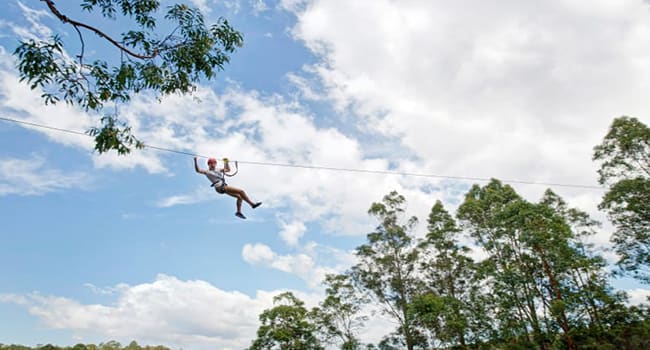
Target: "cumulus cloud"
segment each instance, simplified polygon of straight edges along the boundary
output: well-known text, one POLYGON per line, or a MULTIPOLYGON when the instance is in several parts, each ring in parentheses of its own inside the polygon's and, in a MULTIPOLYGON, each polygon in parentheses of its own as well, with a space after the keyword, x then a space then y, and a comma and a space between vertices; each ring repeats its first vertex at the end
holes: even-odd
POLYGON ((61 170, 47 168, 45 158, 38 156, 34 156, 29 159, 5 158, 0 158, 0 196, 11 195, 30 196, 43 195, 50 192, 60 191, 71 188, 86 188, 90 183, 90 178, 86 173, 80 172, 65 172, 61 170))
POLYGON ((252 264, 262 264, 268 262, 272 262, 276 258, 276 254, 272 250, 271 248, 266 245, 259 243, 254 244, 248 244, 243 247, 242 252, 242 256, 245 261, 252 264))
MULTIPOLYGON (((327 274, 330 274, 342 272, 340 266, 326 266, 318 264, 317 257, 313 248, 305 247, 299 253, 282 255, 276 253, 267 245, 259 243, 247 244, 242 248, 242 258, 251 265, 257 266, 268 267, 287 273, 295 275, 304 280, 308 286, 313 289, 318 289, 327 274)), ((336 255, 328 255, 333 258, 336 255)))
MULTIPOLYGON (((75 333, 77 339, 98 335, 106 339, 114 339, 127 343, 134 339, 141 343, 162 344, 173 347, 205 349, 211 348, 228 349, 239 349, 247 347, 254 338, 258 325, 258 316, 264 309, 272 307, 272 298, 282 291, 259 291, 252 297, 236 291, 226 291, 200 280, 184 281, 172 276, 161 274, 153 282, 130 286, 123 284, 110 288, 111 293, 117 294, 117 301, 111 305, 95 304, 85 304, 69 298, 32 293, 27 295, 0 294, 0 302, 17 304, 26 307, 31 314, 37 317, 49 328, 70 330, 75 333)), ((294 291, 294 294, 311 307, 317 303, 319 296, 294 291)))
MULTIPOLYGON (((34 292, 26 295, 0 294, 0 303, 9 303, 19 305, 25 308, 48 328, 72 331, 75 342, 97 342, 113 339, 125 344, 133 340, 143 344, 163 344, 172 348, 217 349, 229 350, 246 348, 255 337, 259 325, 258 316, 265 309, 273 307, 273 297, 285 291, 257 291, 253 297, 236 291, 226 291, 202 280, 184 280, 160 273, 153 282, 134 285, 120 283, 115 286, 102 288, 87 284, 95 293, 115 296, 116 300, 109 304, 94 304, 84 303, 73 299, 34 292)), ((376 343, 395 325, 384 317, 366 310, 370 317, 364 328, 364 333, 359 335, 362 341, 376 343)), ((308 309, 314 307, 324 298, 321 293, 308 293, 292 290, 293 294, 303 301, 308 309)))
POLYGON ((285 221, 280 221, 281 230, 279 234, 282 239, 290 246, 296 246, 298 243, 301 237, 305 234, 306 230, 306 226, 303 222, 295 221, 289 223, 283 222, 285 221))
MULTIPOLYGON (((363 1, 283 0, 280 6, 296 16, 298 22, 290 29, 293 37, 304 44, 316 57, 315 63, 288 76, 302 92, 302 98, 330 104, 342 115, 355 117, 358 130, 399 145, 401 156, 394 156, 382 149, 381 158, 394 159, 398 170, 460 177, 495 178, 533 182, 596 185, 596 165, 591 160, 593 147, 601 141, 612 119, 621 115, 631 115, 647 121, 650 114, 645 95, 637 87, 650 85, 650 15, 647 2, 639 0, 615 2, 599 1, 590 6, 571 0, 552 0, 540 5, 511 0, 488 4, 479 0, 451 3, 444 1, 363 1)), ((427 209, 439 197, 453 212, 467 188, 457 181, 444 182, 404 179, 397 188, 410 200, 409 208, 422 219, 427 209)), ((596 207, 604 191, 591 189, 550 186, 571 205, 587 211, 596 219, 607 221, 596 207)), ((611 227, 606 225, 591 239, 611 261, 616 259, 608 248, 611 227)), ((528 200, 537 201, 547 186, 513 185, 528 200)), ((371 145, 359 143, 367 154, 371 145)))
MULTIPOLYGON (((496 4, 474 1, 450 4, 444 1, 313 1, 283 1, 284 7, 296 14, 298 20, 292 31, 295 38, 303 42, 320 59, 305 70, 304 79, 319 81, 322 94, 342 111, 350 109, 359 117, 363 128, 397 139, 420 160, 419 169, 428 172, 455 175, 595 185, 595 170, 591 160, 591 149, 603 136, 611 120, 622 114, 630 114, 644 118, 649 112, 645 99, 635 87, 650 84, 648 70, 637 63, 650 59, 649 11, 643 1, 625 1, 613 6, 601 1, 594 6, 578 6, 575 1, 559 0, 549 1, 540 6, 514 1, 504 1, 496 4)), ((305 96, 313 96, 314 86, 294 77, 305 89, 305 96)))

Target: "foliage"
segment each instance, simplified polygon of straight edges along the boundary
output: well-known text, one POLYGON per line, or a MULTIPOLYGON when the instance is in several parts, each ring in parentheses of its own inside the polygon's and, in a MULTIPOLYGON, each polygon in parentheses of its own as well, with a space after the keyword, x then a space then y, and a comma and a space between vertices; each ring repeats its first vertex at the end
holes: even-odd
POLYGON ((326 294, 325 299, 312 312, 314 318, 317 326, 325 341, 331 343, 340 343, 341 350, 355 350, 361 348, 361 344, 356 334, 363 326, 368 317, 360 315, 363 303, 367 302, 362 295, 355 290, 351 280, 351 276, 346 274, 336 275, 330 274, 325 277, 326 294))
POLYGON ((560 197, 548 189, 539 203, 531 203, 518 196, 513 189, 494 180, 483 188, 474 185, 459 209, 458 215, 467 231, 490 256, 480 264, 480 270, 492 293, 488 296, 496 312, 498 336, 505 339, 520 339, 535 348, 546 349, 553 347, 578 349, 573 334, 576 329, 585 326, 592 328, 607 329, 608 310, 622 307, 622 298, 612 293, 608 284, 603 259, 590 251, 589 246, 582 242, 583 237, 594 232, 593 227, 598 224, 585 213, 568 207, 560 197))
POLYGON ((511 187, 494 180, 484 186, 472 186, 458 210, 455 220, 438 200, 429 213, 426 237, 418 241, 412 234, 417 218, 405 216, 405 197, 393 191, 379 203, 373 203, 368 213, 377 217, 379 225, 356 250, 359 262, 344 274, 326 276, 326 298, 310 314, 303 308, 300 316, 290 319, 296 329, 311 317, 319 334, 324 335, 325 343, 335 337, 341 349, 361 349, 357 334, 363 331, 365 319, 359 319, 363 302, 387 315, 398 327, 388 331, 377 345, 368 344, 365 348, 386 350, 423 348, 455 350, 483 349, 536 350, 592 349, 596 350, 615 349, 638 350, 647 348, 650 331, 650 314, 646 306, 625 306, 626 295, 611 288, 605 260, 593 252, 584 239, 594 233, 598 223, 578 209, 569 207, 561 197, 549 190, 535 203, 525 200, 511 187), (471 236, 485 257, 478 263, 469 258, 469 249, 458 242, 471 236))
POLYGON ((367 242, 356 249, 356 254, 360 262, 351 268, 351 274, 357 288, 366 293, 380 310, 394 320, 398 325, 395 336, 391 337, 387 343, 393 345, 405 345, 408 350, 412 349, 423 342, 422 336, 415 327, 412 312, 409 306, 413 298, 421 287, 419 280, 416 275, 417 270, 418 248, 409 233, 418 221, 414 216, 402 223, 402 217, 404 213, 405 198, 394 191, 383 197, 382 203, 372 203, 369 213, 377 218, 380 223, 374 232, 367 234, 367 242))
POLYGON ((484 333, 489 331, 489 322, 485 308, 485 304, 480 297, 480 290, 476 278, 476 267, 472 259, 467 256, 469 248, 459 245, 457 241, 461 231, 453 218, 445 209, 441 202, 437 201, 431 210, 428 220, 428 232, 425 239, 420 244, 420 270, 425 286, 421 293, 415 297, 411 307, 416 319, 416 323, 430 332, 432 342, 447 346, 457 345, 464 348, 468 343, 479 341, 484 333))
POLYGON ((118 341, 109 341, 105 343, 95 344, 82 344, 80 343, 73 346, 62 347, 49 344, 43 345, 39 345, 33 348, 19 345, 6 345, 0 344, 0 350, 170 350, 170 348, 161 345, 153 346, 142 346, 133 340, 129 345, 123 346, 118 341))
POLYGON ((319 350, 323 349, 315 334, 316 328, 308 310, 304 307, 304 303, 293 295, 291 292, 286 292, 274 297, 274 307, 263 311, 259 317, 261 324, 257 332, 257 338, 253 341, 249 350, 269 350, 273 349, 288 350, 319 350))
MULTIPOLYGON (((132 95, 148 89, 160 95, 192 93, 201 79, 212 79, 230 59, 230 55, 243 43, 243 36, 232 27, 226 19, 220 18, 215 24, 207 25, 200 11, 183 4, 169 6, 163 19, 172 24, 172 30, 163 36, 156 30, 159 19, 160 0, 83 0, 80 7, 89 14, 98 10, 102 17, 113 20, 122 17, 133 22, 133 28, 129 28, 117 38, 89 24, 72 19, 60 12, 52 0, 42 0, 55 17, 74 28, 78 35, 80 49, 74 60, 68 53, 61 36, 57 34, 46 40, 27 40, 21 42, 14 52, 18 59, 18 69, 21 81, 26 81, 32 89, 40 89, 45 104, 53 104, 60 101, 94 111, 100 111, 107 102, 117 103, 129 101, 132 95), (99 58, 92 62, 85 61, 85 32, 91 32, 115 48, 121 58, 117 64, 99 58)), ((133 145, 138 148, 143 146, 131 134, 130 128, 115 122, 110 123, 103 119, 103 126, 99 129, 91 129, 91 135, 96 136, 96 149, 99 153, 114 149, 120 154, 128 153, 133 145)))
POLYGON ((594 148, 594 160, 600 161, 599 180, 602 184, 611 183, 611 187, 605 195, 599 207, 607 212, 616 228, 612 241, 619 256, 618 265, 623 273, 628 273, 645 283, 650 283, 650 128, 635 118, 621 117, 614 120, 609 131, 602 142, 594 148))
POLYGON ((598 171, 599 177, 599 181, 602 185, 607 182, 616 180, 650 176, 650 128, 635 118, 631 118, 623 116, 614 120, 607 134, 601 143, 594 148, 594 152, 593 159, 601 162, 601 166, 598 171))

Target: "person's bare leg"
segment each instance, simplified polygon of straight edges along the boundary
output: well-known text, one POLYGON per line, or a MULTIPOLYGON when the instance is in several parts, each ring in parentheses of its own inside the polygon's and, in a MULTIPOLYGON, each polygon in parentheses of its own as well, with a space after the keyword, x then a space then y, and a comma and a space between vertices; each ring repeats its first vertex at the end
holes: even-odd
POLYGON ((246 194, 244 190, 234 187, 230 186, 226 186, 225 191, 226 189, 226 194, 227 193, 234 196, 235 195, 239 196, 240 199, 242 199, 248 203, 251 207, 255 207, 255 203, 251 201, 247 194, 246 194))
POLYGON ((237 199, 236 203, 237 209, 237 213, 241 213, 241 211, 242 199, 240 194, 234 191, 230 191, 229 189, 231 188, 226 187, 226 191, 225 193, 232 197, 236 198, 237 199))

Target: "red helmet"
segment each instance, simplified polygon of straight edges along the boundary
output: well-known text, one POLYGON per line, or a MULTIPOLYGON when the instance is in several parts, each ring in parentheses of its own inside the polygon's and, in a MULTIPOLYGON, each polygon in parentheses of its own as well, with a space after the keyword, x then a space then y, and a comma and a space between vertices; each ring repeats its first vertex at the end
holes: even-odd
POLYGON ((218 161, 214 158, 209 158, 207 162, 208 165, 212 164, 216 164, 217 162, 218 161))

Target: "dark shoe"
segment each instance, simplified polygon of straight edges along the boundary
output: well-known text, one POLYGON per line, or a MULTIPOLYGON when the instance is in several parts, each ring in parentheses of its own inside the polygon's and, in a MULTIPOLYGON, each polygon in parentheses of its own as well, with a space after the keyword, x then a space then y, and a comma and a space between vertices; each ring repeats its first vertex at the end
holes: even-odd
POLYGON ((253 210, 254 209, 261 205, 262 203, 263 202, 258 202, 252 205, 253 210))
POLYGON ((234 215, 242 219, 246 219, 246 218, 242 213, 238 212, 234 215))

